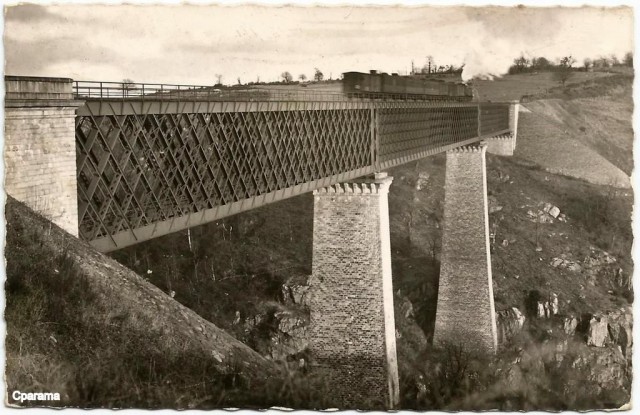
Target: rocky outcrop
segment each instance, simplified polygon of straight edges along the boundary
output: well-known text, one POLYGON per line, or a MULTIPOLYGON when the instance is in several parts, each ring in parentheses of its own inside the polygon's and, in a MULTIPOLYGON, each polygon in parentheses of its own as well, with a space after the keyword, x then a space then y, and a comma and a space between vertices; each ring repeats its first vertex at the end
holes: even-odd
POLYGON ((492 213, 499 212, 503 210, 503 206, 499 204, 497 198, 494 196, 489 196, 488 199, 488 209, 490 214, 492 213))
POLYGON ((608 334, 610 339, 613 344, 619 346, 624 357, 630 361, 633 342, 632 321, 632 311, 630 305, 608 314, 608 334))
POLYGON ((415 190, 419 191, 423 189, 428 185, 430 176, 427 172, 420 172, 417 179, 416 180, 415 186, 415 190))
POLYGON ((608 319, 606 316, 598 315, 593 315, 589 321, 587 332, 587 337, 586 339, 587 345, 598 347, 604 347, 608 339, 608 319))
POLYGON ((309 287, 306 276, 298 276, 289 279, 281 286, 282 299, 285 304, 293 304, 304 307, 309 307, 309 287))
POLYGON ((569 259, 569 255, 565 254, 562 254, 558 257, 554 257, 550 263, 552 267, 561 269, 565 269, 569 271, 578 273, 582 271, 582 266, 576 261, 569 259))
POLYGON ((522 330, 524 324, 526 319, 517 307, 512 307, 509 309, 497 312, 496 317, 498 340, 498 345, 503 345, 507 343, 522 330))
POLYGON ((308 347, 308 332, 309 312, 308 307, 309 295, 308 276, 300 275, 288 279, 281 287, 280 291, 281 295, 280 302, 264 301, 258 308, 263 311, 244 319, 244 327, 245 337, 250 340, 261 354, 269 359, 279 361, 286 361, 295 360, 301 365, 305 364, 303 357, 308 347))
POLYGON ((561 213, 560 209, 556 206, 549 203, 543 203, 541 202, 538 206, 538 208, 530 209, 527 211, 527 215, 530 221, 535 222, 552 224, 556 220, 562 222, 566 222, 566 216, 561 213))
POLYGON ((577 326, 578 328, 579 320, 574 316, 566 316, 563 320, 563 330, 567 336, 573 336, 576 332, 577 326))
POLYGON ((550 318, 559 314, 559 300, 557 294, 553 293, 550 293, 545 302, 540 292, 536 290, 531 290, 527 296, 526 301, 526 309, 528 317, 543 318, 550 318))
POLYGON ((308 321, 305 316, 289 311, 280 311, 273 314, 277 329, 272 335, 271 340, 270 357, 275 360, 285 361, 289 358, 302 354, 308 347, 307 327, 308 321))

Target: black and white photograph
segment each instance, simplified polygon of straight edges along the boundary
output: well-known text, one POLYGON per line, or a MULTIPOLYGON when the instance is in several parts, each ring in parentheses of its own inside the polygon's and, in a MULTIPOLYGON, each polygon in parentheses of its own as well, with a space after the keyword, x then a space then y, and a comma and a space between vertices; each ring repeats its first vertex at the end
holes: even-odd
POLYGON ((4 104, 3 111, 4 411, 36 408, 315 411, 631 411, 633 372, 634 248, 634 97, 635 6, 631 3, 523 2, 345 2, 69 2, 3 2, 4 104))

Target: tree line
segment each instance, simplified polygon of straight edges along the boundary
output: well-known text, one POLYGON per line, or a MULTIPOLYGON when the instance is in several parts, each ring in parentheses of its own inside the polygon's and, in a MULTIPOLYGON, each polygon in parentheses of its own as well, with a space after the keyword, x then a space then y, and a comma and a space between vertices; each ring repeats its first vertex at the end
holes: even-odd
POLYGON ((555 60, 551 60, 544 57, 536 57, 528 58, 522 55, 515 59, 508 72, 509 74, 526 73, 542 71, 560 71, 568 69, 573 70, 586 70, 601 69, 619 66, 624 66, 633 67, 633 56, 632 52, 628 52, 621 61, 615 55, 603 56, 596 58, 584 58, 580 65, 575 65, 579 62, 571 55, 565 56, 555 60))
MULTIPOLYGON (((292 74, 288 71, 283 71, 280 77, 281 77, 283 83, 292 83, 294 78, 292 74)), ((314 68, 313 80, 317 82, 324 80, 324 75, 322 71, 318 68, 314 68)), ((308 79, 306 74, 301 74, 297 77, 299 82, 304 82, 308 79)))

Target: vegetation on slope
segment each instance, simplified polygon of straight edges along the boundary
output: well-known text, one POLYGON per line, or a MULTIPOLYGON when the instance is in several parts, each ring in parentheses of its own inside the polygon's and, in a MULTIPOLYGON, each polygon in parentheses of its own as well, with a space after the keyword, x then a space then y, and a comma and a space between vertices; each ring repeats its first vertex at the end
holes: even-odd
POLYGON ((633 131, 630 121, 633 113, 632 86, 632 76, 622 74, 600 78, 586 82, 569 84, 566 88, 556 88, 538 100, 522 104, 526 112, 520 112, 518 144, 515 155, 534 162, 551 171, 583 179, 594 183, 624 187, 630 187, 629 176, 633 168, 633 159, 631 150, 633 145, 633 131))
POLYGON ((213 325, 179 304, 140 277, 75 239, 19 203, 9 199, 6 209, 7 221, 7 269, 5 318, 7 325, 6 349, 7 363, 6 375, 8 392, 60 392, 61 402, 29 402, 33 405, 94 407, 189 408, 293 406, 298 407, 326 407, 326 387, 322 379, 303 374, 295 368, 279 367, 266 360, 213 325))

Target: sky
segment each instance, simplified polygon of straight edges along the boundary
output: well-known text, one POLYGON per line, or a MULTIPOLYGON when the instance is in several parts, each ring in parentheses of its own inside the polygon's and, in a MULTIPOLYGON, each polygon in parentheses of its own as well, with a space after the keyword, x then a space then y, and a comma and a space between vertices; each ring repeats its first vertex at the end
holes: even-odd
POLYGON ((318 7, 151 5, 64 5, 31 5, 5 6, 4 38, 6 75, 67 77, 80 80, 119 81, 126 78, 145 83, 171 83, 210 85, 215 83, 217 74, 221 74, 223 83, 279 80, 281 72, 288 71, 296 78, 301 74, 312 77, 316 66, 328 77, 338 78, 342 72, 377 70, 402 73, 411 70, 412 59, 417 67, 424 65, 429 54, 439 64, 465 64, 465 77, 504 73, 517 55, 544 56, 552 60, 570 54, 580 63, 584 58, 614 55, 620 58, 633 49, 633 10, 628 7, 617 8, 451 7, 318 7))

